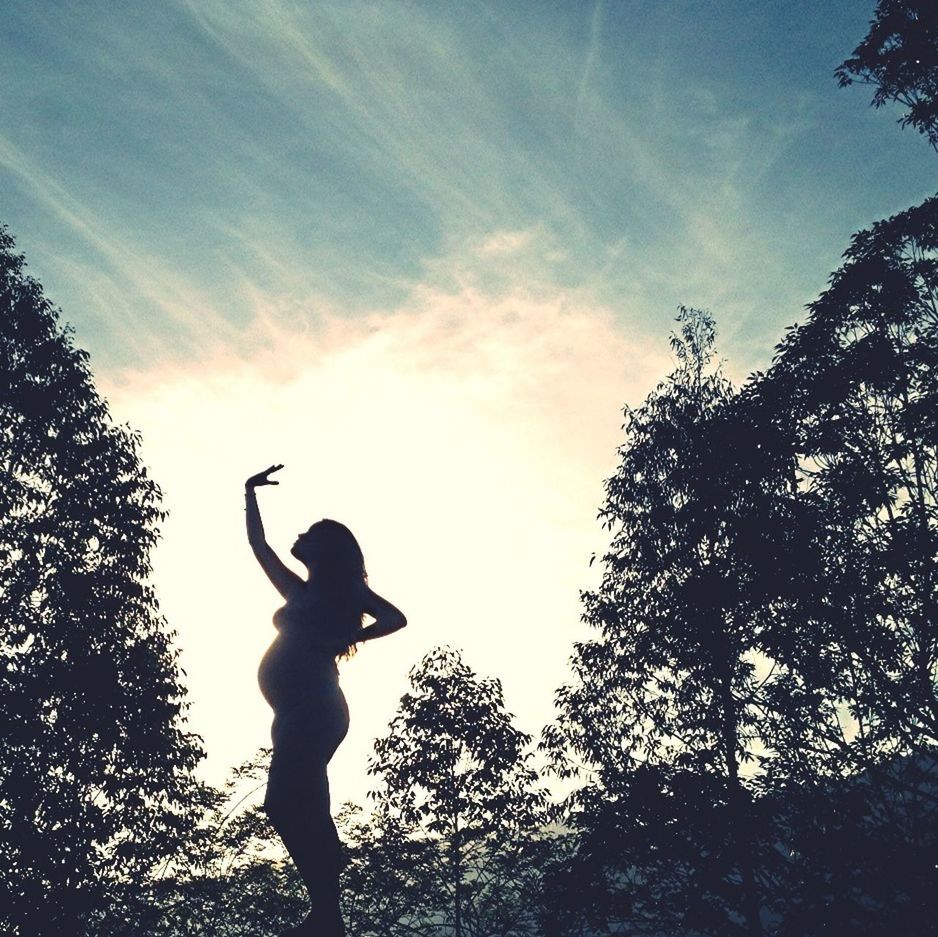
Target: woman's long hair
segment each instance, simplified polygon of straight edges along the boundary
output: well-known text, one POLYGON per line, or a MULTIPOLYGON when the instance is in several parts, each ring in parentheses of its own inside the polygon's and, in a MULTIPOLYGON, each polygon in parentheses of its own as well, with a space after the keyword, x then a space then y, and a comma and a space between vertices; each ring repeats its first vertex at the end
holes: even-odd
POLYGON ((316 592, 325 606, 321 624, 325 637, 336 649, 337 656, 348 657, 355 653, 356 646, 352 639, 363 623, 364 612, 363 605, 367 574, 362 550, 353 534, 343 523, 330 519, 324 519, 313 524, 310 530, 315 531, 322 537, 322 545, 316 560, 314 578, 316 592))

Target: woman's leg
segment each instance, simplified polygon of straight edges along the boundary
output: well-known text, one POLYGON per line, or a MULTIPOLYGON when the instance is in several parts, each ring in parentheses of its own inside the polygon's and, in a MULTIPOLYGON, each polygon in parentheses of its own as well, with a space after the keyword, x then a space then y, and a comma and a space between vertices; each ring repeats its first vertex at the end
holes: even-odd
POLYGON ((275 720, 274 747, 264 808, 299 872, 310 897, 312 909, 306 923, 320 936, 344 935, 340 906, 339 877, 342 866, 341 846, 331 812, 327 765, 348 729, 348 712, 340 692, 334 706, 322 706, 314 715, 309 712, 294 712, 275 720), (335 725, 327 725, 323 716, 332 710, 335 725))
POLYGON ((285 766, 274 763, 264 807, 272 824, 281 838, 303 881, 311 901, 310 924, 315 924, 317 935, 344 935, 341 917, 339 879, 342 865, 340 844, 336 828, 330 814, 328 783, 325 764, 317 765, 314 771, 303 771, 306 780, 301 793, 288 775, 285 779, 279 772, 285 766))

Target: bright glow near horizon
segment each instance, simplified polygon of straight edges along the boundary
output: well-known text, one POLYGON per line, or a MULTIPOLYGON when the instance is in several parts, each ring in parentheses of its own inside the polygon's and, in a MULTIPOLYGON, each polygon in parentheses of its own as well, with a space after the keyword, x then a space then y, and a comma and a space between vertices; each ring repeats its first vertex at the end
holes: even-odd
POLYGON ((524 729, 535 735, 548 719, 578 625, 578 589, 590 584, 589 555, 604 544, 595 518, 604 478, 614 466, 621 418, 618 401, 637 398, 669 365, 664 340, 656 351, 624 337, 611 312, 556 289, 546 301, 520 288, 508 295, 485 296, 470 288, 451 292, 420 288, 394 313, 353 323, 332 319, 304 335, 277 324, 277 312, 268 310, 251 359, 222 355, 196 370, 172 366, 125 374, 119 384, 102 387, 118 418, 131 420, 144 433, 144 457, 165 490, 170 517, 154 561, 163 611, 179 630, 195 728, 204 734, 210 758, 205 770, 213 780, 268 740, 270 714, 256 687, 256 664, 274 634, 269 618, 280 600, 254 560, 244 536, 242 485, 244 477, 274 462, 284 462, 280 485, 258 490, 268 539, 286 561, 294 535, 323 515, 346 521, 362 542, 373 587, 404 609, 410 621, 406 631, 364 647, 341 671, 352 714, 351 732, 332 764, 335 797, 361 799, 369 786, 363 768, 373 738, 382 733, 404 688, 405 672, 435 644, 462 648, 471 667, 503 680, 508 704, 524 729))

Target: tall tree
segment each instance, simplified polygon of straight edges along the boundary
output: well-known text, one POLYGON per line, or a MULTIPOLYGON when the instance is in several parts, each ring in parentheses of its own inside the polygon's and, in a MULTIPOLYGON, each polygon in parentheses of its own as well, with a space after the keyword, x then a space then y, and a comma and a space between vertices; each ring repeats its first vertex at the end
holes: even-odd
POLYGON ((581 775, 588 783, 571 798, 571 819, 583 835, 581 883, 612 895, 603 912, 637 926, 681 928, 707 933, 760 933, 765 866, 773 861, 771 848, 765 848, 760 805, 755 801, 754 762, 770 754, 764 713, 785 693, 787 670, 768 655, 781 633, 796 641, 788 611, 801 588, 797 575, 779 580, 777 567, 808 569, 801 549, 807 529, 788 489, 791 455, 740 408, 730 384, 713 363, 714 322, 707 313, 681 308, 679 333, 671 337, 678 368, 636 409, 627 409, 620 466, 606 484, 606 501, 599 514, 613 534, 599 590, 585 594, 585 619, 599 635, 575 647, 572 682, 558 692, 559 719, 544 735, 561 775, 581 775))
POLYGON ((113 423, 93 383, 86 353, 76 349, 38 283, 27 276, 10 234, 0 230, 0 655, 0 929, 9 934, 81 934, 83 916, 101 901, 108 880, 137 873, 170 847, 183 815, 191 771, 201 756, 197 739, 182 726, 184 703, 173 639, 148 580, 151 552, 162 516, 159 490, 138 459, 138 436, 113 423))
POLYGON ((856 234, 827 291, 811 306, 808 321, 788 331, 765 378, 755 387, 798 453, 797 484, 805 496, 815 495, 823 517, 822 544, 826 598, 814 611, 829 633, 829 691, 849 706, 854 731, 832 736, 858 759, 854 766, 864 769, 879 758, 920 753, 938 746, 938 464, 938 298, 938 197, 856 234))
POLYGON ((386 736, 376 741, 370 772, 378 776, 373 823, 383 839, 412 869, 409 879, 421 882, 422 902, 418 918, 407 922, 411 933, 436 933, 443 924, 459 937, 512 937, 529 932, 537 909, 539 838, 544 817, 544 801, 527 750, 530 738, 511 724, 498 679, 481 679, 466 666, 457 650, 438 648, 426 655, 410 674, 411 689, 403 697, 386 736))
POLYGON ((925 933, 935 914, 936 796, 938 785, 938 502, 938 197, 857 233, 827 291, 812 305, 806 322, 789 330, 769 371, 752 384, 751 393, 796 453, 795 482, 801 499, 813 499, 818 519, 816 550, 822 585, 802 610, 822 639, 800 669, 810 694, 825 701, 813 710, 819 720, 778 724, 782 749, 795 739, 802 745, 801 782, 796 789, 770 776, 769 785, 782 794, 793 851, 801 860, 789 866, 784 892, 802 897, 797 908, 787 901, 781 911, 791 933, 806 933, 805 920, 812 917, 816 928, 831 915, 854 933, 925 933))
POLYGON ((841 87, 857 82, 875 86, 872 105, 879 107, 894 101, 908 108, 899 121, 904 126, 912 126, 926 137, 933 148, 938 150, 938 9, 932 0, 879 0, 868 34, 849 57, 835 71, 841 87))

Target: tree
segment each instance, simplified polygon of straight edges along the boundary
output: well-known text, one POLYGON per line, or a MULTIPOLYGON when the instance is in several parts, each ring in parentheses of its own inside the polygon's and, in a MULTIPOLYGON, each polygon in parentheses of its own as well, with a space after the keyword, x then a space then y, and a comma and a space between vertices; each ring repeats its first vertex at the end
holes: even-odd
MULTIPOLYGON (((367 937, 415 937, 450 932, 467 937, 533 937, 546 903, 541 889, 542 871, 557 854, 558 837, 544 831, 544 801, 526 751, 529 738, 511 725, 498 681, 479 679, 452 649, 440 648, 427 655, 411 672, 411 692, 406 693, 385 737, 376 742, 370 770, 379 780, 370 812, 354 804, 343 805, 337 818, 348 862, 343 875, 343 910, 350 932, 367 937)), ((95 937, 126 937, 143 932, 161 937, 210 932, 222 936, 276 929, 301 916, 303 888, 257 803, 270 750, 264 750, 234 771, 222 790, 200 785, 193 794, 193 808, 200 816, 173 857, 143 883, 123 890, 105 913, 95 918, 95 937)))
POLYGON ((808 322, 792 328, 780 345, 774 363, 755 390, 779 416, 798 455, 797 484, 805 496, 815 495, 821 509, 826 602, 815 610, 831 638, 829 691, 849 705, 856 732, 845 747, 842 732, 833 736, 855 758, 853 766, 863 771, 879 759, 920 753, 938 746, 938 460, 938 298, 938 197, 856 234, 828 290, 811 306, 808 322))
POLYGON ((282 930, 303 917, 307 905, 305 888, 261 807, 271 749, 260 748, 254 756, 232 770, 221 788, 199 785, 193 792, 192 809, 199 816, 174 854, 144 881, 125 885, 93 922, 94 937, 134 937, 143 933, 151 937, 212 934, 216 937, 236 937, 248 933, 265 933, 282 930))
MULTIPOLYGON (((938 197, 857 233, 827 291, 809 307, 808 321, 788 331, 769 370, 750 387, 763 413, 796 453, 795 480, 800 500, 814 502, 817 520, 815 550, 822 585, 802 611, 822 639, 802 671, 808 693, 825 701, 813 710, 818 720, 777 724, 780 748, 800 743, 802 771, 797 789, 771 776, 769 785, 787 813, 786 825, 800 862, 791 865, 783 891, 805 897, 800 913, 834 914, 855 933, 922 932, 936 914, 934 852, 938 838, 938 487, 938 197)), ((806 933, 802 916, 791 921, 791 933, 806 933)))
POLYGON ((599 635, 575 646, 572 681, 557 693, 558 721, 546 730, 543 743, 562 777, 581 777, 586 783, 570 800, 570 822, 580 831, 579 891, 589 893, 597 927, 615 921, 654 930, 676 928, 706 933, 763 933, 760 917, 767 877, 775 860, 766 820, 756 799, 759 762, 772 754, 764 715, 791 691, 790 671, 778 658, 797 656, 790 646, 803 639, 791 613, 810 574, 810 558, 804 548, 811 528, 789 488, 792 454, 739 403, 729 383, 712 364, 715 327, 708 313, 682 308, 678 316, 681 333, 671 336, 678 367, 638 409, 627 409, 620 466, 606 484, 606 501, 599 515, 613 533, 599 590, 584 594, 584 618, 599 635), (780 579, 779 566, 792 574, 780 579))
POLYGON ((544 800, 526 749, 531 739, 512 725, 498 680, 477 678, 454 649, 436 648, 410 672, 411 691, 405 694, 384 738, 377 740, 369 771, 378 778, 370 838, 374 868, 362 870, 364 881, 397 876, 390 891, 415 889, 408 902, 396 897, 398 919, 388 921, 389 904, 385 902, 370 921, 360 920, 357 925, 363 933, 396 933, 404 923, 409 933, 436 933, 442 925, 459 937, 511 937, 530 932, 537 908, 539 837, 544 819, 544 800))
POLYGON ((191 771, 202 755, 197 739, 183 727, 184 701, 174 641, 147 579, 162 513, 159 490, 138 459, 138 436, 114 424, 93 384, 86 352, 76 349, 38 283, 27 276, 10 235, 0 230, 0 655, 0 920, 5 934, 79 934, 83 917, 102 901, 108 882, 137 874, 170 849, 184 818, 191 771))
POLYGON ((599 589, 584 596, 585 618, 600 634, 574 648, 573 678, 557 695, 559 716, 542 741, 560 776, 584 781, 566 805, 580 842, 568 869, 556 873, 567 896, 565 930, 627 927, 636 932, 812 934, 849 923, 852 933, 881 934, 894 925, 916 935, 934 915, 937 788, 934 734, 936 628, 935 446, 938 441, 938 317, 935 305, 936 206, 926 204, 858 236, 827 294, 812 306, 809 324, 791 329, 767 375, 756 375, 738 395, 711 367, 713 322, 706 314, 682 309, 673 343, 679 366, 637 410, 626 410, 626 439, 600 515, 613 532, 599 589))
POLYGON ((900 120, 900 125, 913 127, 925 136, 933 148, 938 150, 938 10, 932 0, 879 0, 868 34, 854 51, 835 71, 841 88, 857 82, 877 87, 871 103, 878 108, 892 100, 908 108, 900 120))

